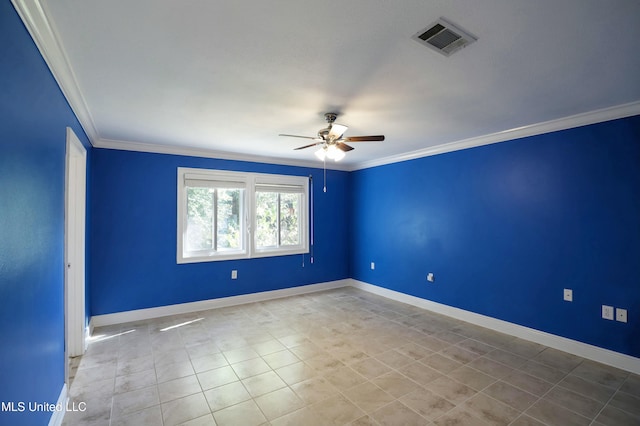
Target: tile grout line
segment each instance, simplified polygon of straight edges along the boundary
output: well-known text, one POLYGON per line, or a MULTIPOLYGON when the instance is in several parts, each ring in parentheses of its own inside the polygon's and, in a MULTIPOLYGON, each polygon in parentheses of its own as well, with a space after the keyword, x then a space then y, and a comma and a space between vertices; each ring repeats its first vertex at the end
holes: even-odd
MULTIPOLYGON (((494 346, 494 342, 501 340, 499 339, 492 342, 489 340, 485 341, 479 331, 473 328, 469 329, 457 329, 466 323, 462 322, 453 322, 439 323, 439 316, 426 316, 423 322, 426 323, 435 320, 437 324, 433 327, 435 330, 442 329, 433 333, 429 333, 417 328, 420 327, 419 320, 414 317, 417 315, 421 316, 423 312, 416 312, 412 310, 403 311, 404 304, 400 305, 393 303, 384 303, 385 301, 380 298, 376 298, 381 303, 374 303, 370 297, 362 298, 357 294, 353 294, 350 292, 346 292, 336 295, 332 294, 330 299, 319 299, 308 296, 304 298, 286 298, 299 301, 300 303, 296 305, 294 309, 297 315, 305 315, 308 311, 309 318, 317 317, 322 309, 325 309, 333 304, 340 305, 338 309, 333 310, 328 314, 326 314, 320 319, 326 328, 334 328, 333 332, 338 334, 340 338, 347 337, 350 331, 359 331, 340 321, 357 321, 354 324, 367 321, 369 315, 375 316, 375 322, 381 322, 393 323, 392 327, 384 328, 382 332, 389 333, 402 329, 405 329, 401 336, 405 343, 396 343, 392 346, 385 349, 382 353, 393 350, 403 354, 399 349, 410 344, 414 344, 427 350, 430 351, 429 355, 418 359, 412 359, 412 362, 417 362, 423 364, 427 368, 431 368, 443 377, 453 380, 466 386, 466 384, 453 377, 449 376, 450 372, 462 367, 466 367, 474 371, 491 377, 494 381, 455 406, 452 410, 465 404, 468 400, 481 393, 489 398, 507 406, 515 408, 483 392, 486 388, 494 383, 502 381, 504 377, 500 378, 469 365, 473 360, 483 358, 504 366, 517 372, 535 377, 532 373, 521 369, 524 365, 514 368, 493 359, 486 357, 487 354, 498 350, 504 351, 513 355, 526 359, 526 363, 533 362, 549 368, 554 368, 529 356, 524 356, 514 353, 507 349, 502 347, 504 345, 494 346), (454 369, 446 373, 422 362, 427 358, 436 355, 442 356, 454 362, 457 362, 442 351, 453 347, 468 351, 474 354, 475 358, 469 362, 462 363, 454 369), (441 341, 445 346, 438 351, 434 351, 427 346, 422 346, 414 332, 441 341), (472 342, 477 342, 493 348, 493 350, 482 355, 459 344, 467 341, 472 342), (464 340, 454 342, 440 339, 439 337, 445 337, 444 333, 451 333, 458 334, 464 340), (345 309, 346 303, 353 303, 362 304, 355 309, 356 313, 352 317, 345 309), (335 313, 340 319, 331 322, 330 318, 335 313), (370 314, 365 314, 366 310, 370 314)), ((265 309, 264 313, 259 313, 255 315, 249 315, 247 310, 241 308, 228 318, 233 322, 237 319, 247 319, 254 322, 254 323, 262 318, 267 318, 264 322, 256 326, 267 333, 276 341, 280 342, 280 338, 274 337, 277 335, 284 337, 280 331, 276 331, 276 335, 271 332, 277 330, 280 323, 284 331, 287 327, 295 334, 299 334, 305 337, 309 341, 333 358, 335 358, 334 352, 330 349, 326 349, 322 346, 318 346, 315 342, 329 340, 329 338, 316 336, 309 331, 313 330, 310 324, 301 324, 297 327, 285 324, 292 320, 292 315, 287 315, 288 311, 284 302, 273 305, 267 302, 253 306, 265 309)), ((190 343, 193 339, 186 338, 189 334, 178 330, 181 346, 178 348, 186 350, 188 358, 197 380, 200 387, 200 393, 204 395, 204 391, 193 365, 194 356, 187 348, 190 343)), ((554 383, 550 383, 551 387, 545 393, 540 396, 528 407, 522 411, 518 410, 519 413, 517 419, 526 415, 526 410, 533 406, 543 399, 552 391, 559 388, 564 389, 560 382, 570 375, 583 361, 567 373, 559 380, 554 383)), ((115 408, 114 401, 118 366, 121 360, 118 354, 115 369, 114 388, 111 394, 111 409, 109 415, 109 423, 112 424, 114 420, 114 412, 115 408)), ((593 425, 598 415, 606 408, 619 392, 622 386, 626 382, 626 378, 616 389, 592 420, 591 423, 593 425)), ((155 378, 155 389, 159 393, 158 373, 156 361, 158 350, 151 349, 155 378)), ((216 328, 212 328, 213 316, 207 315, 207 334, 209 337, 207 341, 211 342, 215 337, 215 332, 216 328)), ((424 386, 414 381, 402 373, 398 369, 382 363, 392 371, 397 373, 424 389, 424 386)), ((146 325, 147 336, 151 336, 151 332, 152 323, 144 322, 146 325)), ((345 395, 339 388, 338 393, 359 408, 361 408, 345 395)), ((251 401, 257 406, 264 417, 267 418, 264 412, 257 404, 254 397, 251 397, 251 401)), ((568 408, 554 403, 554 404, 577 415, 583 416, 568 408)), ((285 382, 286 388, 290 389, 296 396, 301 399, 291 387, 290 383, 285 382)), ((382 362, 373 355, 364 352, 368 358, 382 362)), ((252 348, 254 346, 247 335, 246 345, 252 348)), ((162 408, 162 402, 159 402, 161 416, 164 423, 164 418, 162 408)), ((516 389, 531 395, 534 395, 516 386, 511 385, 516 389)), ((276 371, 268 362, 267 364, 271 370, 282 379, 276 371)), ((227 365, 230 365, 222 350, 218 347, 219 351, 227 362, 227 365)), ((355 362, 343 363, 352 369, 355 362)), ((205 397, 209 411, 213 417, 213 412, 205 397)), ((227 329, 220 329, 226 332, 232 331, 232 325, 227 329)), ((390 404, 401 399, 391 395, 394 399, 390 404)), ((266 362, 261 354, 258 353, 258 357, 264 362, 266 362)), ((316 370, 316 374, 320 377, 325 377, 321 373, 316 370)), ((124 341, 122 336, 118 336, 118 342, 124 341)), ((246 387, 240 378, 239 381, 247 392, 246 387)), ((291 352, 291 348, 285 345, 284 349, 291 352)), ((373 383, 371 379, 365 376, 367 382, 373 383)), ((306 403, 301 407, 309 407, 312 405, 306 403)), ((364 334, 358 333, 356 335, 359 339, 364 334)), ((116 353, 119 354, 119 344, 116 347, 116 353)), ((305 360, 300 359, 300 362, 307 365, 305 360)), ((493 335, 488 333, 485 337, 489 338, 493 335)), ((205 312, 213 312, 218 310, 213 309, 205 312)), ((365 328, 363 332, 368 332, 372 331, 365 328)), ((544 347, 540 353, 549 348, 544 347)), ((284 414, 289 415, 297 410, 284 414)), ((175 315, 175 319, 183 318, 175 315)), ((226 318, 216 318, 223 321, 226 318)), ((415 412, 411 407, 407 407, 413 412, 415 412)), ((366 411, 362 411, 367 415, 369 415, 366 411)), ((324 292, 325 295, 330 292, 324 292)), ((548 380, 540 379, 546 382, 548 380)), ((584 395, 578 392, 580 396, 584 395)))
MULTIPOLYGON (((596 420, 606 407, 608 407, 610 403, 618 393, 628 378, 629 374, 616 389, 612 394, 607 401, 601 408, 598 413, 594 417, 591 422, 590 425, 594 425, 596 420)), ((624 410, 620 410, 625 412, 627 412, 624 410)))

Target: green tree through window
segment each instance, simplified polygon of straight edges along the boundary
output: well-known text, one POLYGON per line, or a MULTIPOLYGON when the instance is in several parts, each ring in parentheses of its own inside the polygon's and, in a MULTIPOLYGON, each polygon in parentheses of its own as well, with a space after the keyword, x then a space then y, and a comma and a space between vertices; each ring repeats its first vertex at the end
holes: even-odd
POLYGON ((297 193, 264 192, 260 191, 256 193, 256 222, 257 226, 256 235, 256 246, 258 249, 274 247, 289 246, 295 246, 300 244, 300 223, 299 212, 301 200, 301 194, 297 193))
POLYGON ((221 251, 226 250, 236 250, 241 248, 240 203, 242 189, 196 187, 187 187, 187 247, 188 251, 209 250, 221 251))

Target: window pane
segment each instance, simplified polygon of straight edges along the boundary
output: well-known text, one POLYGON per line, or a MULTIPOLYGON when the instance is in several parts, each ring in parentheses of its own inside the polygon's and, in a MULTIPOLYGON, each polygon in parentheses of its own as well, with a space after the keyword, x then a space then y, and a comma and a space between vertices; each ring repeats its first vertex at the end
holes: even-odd
POLYGON ((278 225, 278 193, 270 192, 256 192, 256 224, 255 243, 257 248, 273 247, 277 247, 278 225))
POLYGON ((217 188, 218 197, 217 206, 217 250, 234 250, 241 249, 241 224, 240 220, 241 200, 241 194, 242 190, 238 189, 229 189, 217 188))
POLYGON ((293 193, 280 193, 280 228, 281 246, 300 245, 300 231, 299 212, 300 208, 301 194, 293 193))
POLYGON ((209 250, 213 249, 213 234, 214 218, 213 211, 214 189, 210 188, 197 188, 187 187, 187 223, 185 247, 185 251, 209 250))

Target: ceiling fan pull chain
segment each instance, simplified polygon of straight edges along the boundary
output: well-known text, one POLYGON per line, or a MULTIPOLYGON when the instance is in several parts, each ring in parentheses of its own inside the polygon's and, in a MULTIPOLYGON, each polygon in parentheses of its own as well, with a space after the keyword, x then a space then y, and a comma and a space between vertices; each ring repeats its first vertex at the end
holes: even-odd
POLYGON ((327 192, 326 183, 326 156, 323 160, 323 164, 324 178, 324 185, 323 192, 325 193, 327 192))
POLYGON ((314 194, 313 175, 309 174, 310 186, 310 220, 311 218, 310 231, 310 263, 313 264, 314 262, 314 234, 315 230, 314 213, 314 194))

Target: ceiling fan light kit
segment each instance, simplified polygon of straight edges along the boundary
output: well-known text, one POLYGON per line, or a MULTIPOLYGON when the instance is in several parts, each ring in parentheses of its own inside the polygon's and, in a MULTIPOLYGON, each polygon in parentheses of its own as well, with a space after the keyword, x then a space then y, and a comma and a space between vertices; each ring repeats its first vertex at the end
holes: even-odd
POLYGON ((345 152, 341 150, 335 145, 327 145, 329 146, 324 146, 315 152, 316 157, 322 161, 328 159, 336 161, 339 161, 345 157, 345 152))
POLYGON ((345 152, 355 149, 344 142, 381 142, 386 138, 382 135, 368 136, 361 136, 343 137, 348 128, 347 126, 334 123, 337 117, 337 113, 326 113, 325 118, 328 124, 327 128, 319 130, 316 137, 303 136, 287 134, 281 134, 278 136, 294 137, 314 140, 314 143, 296 148, 294 150, 299 150, 320 145, 320 149, 315 152, 316 157, 322 161, 330 160, 339 161, 345 157, 345 152))

